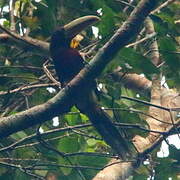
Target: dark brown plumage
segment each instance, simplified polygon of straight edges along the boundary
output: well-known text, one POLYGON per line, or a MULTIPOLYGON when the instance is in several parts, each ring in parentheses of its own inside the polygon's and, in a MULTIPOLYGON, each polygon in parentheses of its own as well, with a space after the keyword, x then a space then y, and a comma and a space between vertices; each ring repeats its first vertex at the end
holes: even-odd
POLYGON ((56 30, 53 34, 51 38, 50 48, 51 56, 54 62, 56 72, 58 76, 60 83, 61 81, 62 86, 65 86, 74 76, 78 74, 80 70, 84 67, 84 61, 80 54, 77 50, 70 47, 70 45, 71 39, 66 38, 66 35, 64 30, 63 27, 56 30))

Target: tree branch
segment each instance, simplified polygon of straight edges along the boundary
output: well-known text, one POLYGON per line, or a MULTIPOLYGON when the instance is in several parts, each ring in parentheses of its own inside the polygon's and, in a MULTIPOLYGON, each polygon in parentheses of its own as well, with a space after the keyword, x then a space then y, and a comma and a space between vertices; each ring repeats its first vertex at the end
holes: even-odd
MULTIPOLYGON (((36 106, 28 110, 6 117, 0 118, 0 138, 5 137, 13 133, 24 129, 48 120, 52 118, 57 115, 62 114, 68 111, 73 104, 72 100, 71 100, 74 95, 73 93, 77 91, 77 89, 85 84, 90 80, 93 79, 99 75, 107 64, 108 64, 121 48, 127 44, 138 32, 145 18, 152 10, 155 6, 156 2, 155 0, 146 0, 140 2, 137 8, 135 8, 129 18, 122 26, 106 44, 99 51, 90 63, 83 69, 81 71, 73 80, 54 97, 47 102, 41 105, 36 106)), ((18 40, 22 39, 14 34, 8 32, 10 31, 4 30, 18 40)))

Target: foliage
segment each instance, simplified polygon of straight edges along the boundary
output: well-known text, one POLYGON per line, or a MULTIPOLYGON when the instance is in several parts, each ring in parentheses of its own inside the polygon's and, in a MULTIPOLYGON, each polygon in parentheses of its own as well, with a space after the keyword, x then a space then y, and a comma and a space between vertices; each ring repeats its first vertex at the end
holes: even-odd
MULTIPOLYGON (((110 148, 106 145, 94 128, 90 127, 59 132, 49 135, 44 138, 44 142, 39 143, 36 138, 32 139, 20 144, 12 150, 0 154, 0 179, 31 179, 29 173, 44 177, 49 173, 54 173, 60 179, 66 180, 70 179, 79 180, 82 173, 86 179, 91 179, 109 160, 113 153, 110 148), (10 162, 18 167, 9 167, 3 164, 10 162), (74 153, 75 155, 64 157, 63 153, 74 153), (55 148, 61 155, 46 146, 55 148), (29 171, 25 172, 23 167, 30 167, 29 171), (80 168, 73 168, 76 164, 80 168), (51 139, 47 143, 45 139, 51 139), (12 161, 3 158, 13 159, 12 161)), ((120 99, 120 95, 129 95, 134 98, 137 94, 134 91, 126 89, 120 85, 115 83, 109 78, 109 74, 118 66, 122 66, 125 72, 143 73, 150 79, 152 74, 162 72, 167 78, 168 85, 172 88, 179 88, 180 66, 178 47, 179 42, 178 37, 179 30, 175 22, 178 18, 178 14, 180 3, 176 5, 171 5, 163 9, 153 20, 155 25, 161 57, 166 63, 161 70, 157 69, 144 54, 148 51, 148 43, 140 44, 136 49, 130 48, 123 48, 110 65, 106 68, 104 72, 96 81, 102 85, 100 99, 101 105, 106 108, 118 108, 118 111, 106 111, 114 120, 118 122, 118 117, 123 117, 123 123, 138 124, 144 127, 148 127, 141 115, 131 111, 130 108, 136 108, 140 111, 148 110, 144 106, 130 101, 120 99)), ((99 37, 95 38, 90 28, 85 32, 83 32, 84 39, 80 46, 81 49, 99 40, 98 47, 92 53, 93 56, 97 51, 114 33, 120 25, 124 22, 131 12, 132 8, 124 10, 126 6, 117 1, 105 0, 63 0, 59 1, 45 0, 38 2, 34 0, 15 0, 15 12, 16 30, 24 36, 27 31, 29 36, 46 41, 49 39, 53 30, 58 25, 64 24, 78 17, 91 14, 99 16, 102 11, 102 22, 96 25, 99 29, 99 37)), ((21 49, 14 46, 8 47, 4 45, 0 44, 0 91, 8 91, 20 87, 22 88, 28 85, 51 83, 51 81, 46 77, 42 67, 47 58, 43 55, 38 55, 26 49, 21 49)), ((8 94, 1 96, 0 103, 0 112, 2 116, 13 114, 45 102, 56 94, 55 93, 50 93, 46 88, 42 87, 19 92, 12 94, 8 94)), ((155 153, 152 158, 159 162, 154 168, 155 172, 154 179, 160 180, 169 177, 176 179, 178 172, 174 167, 179 166, 179 154, 172 151, 173 156, 168 157, 164 159, 157 158, 155 153)), ((63 116, 59 117, 59 127, 85 125, 89 122, 88 118, 73 107, 70 113, 63 116)), ((1 147, 5 147, 36 132, 37 127, 33 127, 21 132, 15 133, 5 140, 1 140, 1 147)), ((8 1, 0 1, 1 15, 1 19, 5 17, 4 26, 10 28, 11 24, 10 13, 3 10, 8 7, 8 1)), ((146 179, 151 173, 147 170, 149 167, 145 166, 142 171, 140 170, 135 173, 133 179, 146 179)), ((130 138, 136 134, 140 134, 146 137, 146 133, 142 132, 138 129, 131 129, 124 133, 130 138)), ((56 129, 51 120, 40 126, 46 131, 56 129)), ((139 98, 146 101, 146 97, 142 96, 139 98)), ((52 70, 52 64, 48 68, 52 70)), ((59 89, 55 87, 56 93, 59 89)))

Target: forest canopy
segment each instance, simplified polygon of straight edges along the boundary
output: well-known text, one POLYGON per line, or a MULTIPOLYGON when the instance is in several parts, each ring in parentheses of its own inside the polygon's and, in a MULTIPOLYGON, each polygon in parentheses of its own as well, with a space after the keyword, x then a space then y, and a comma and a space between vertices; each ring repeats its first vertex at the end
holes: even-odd
MULTIPOLYGON (((170 179, 176 180, 180 178, 179 168, 180 164, 179 154, 180 142, 179 136, 180 128, 180 96, 179 92, 180 84, 180 45, 180 2, 173 0, 161 1, 149 0, 135 0, 131 1, 111 0, 7 0, 1 0, 0 5, 0 132, 0 179, 14 180, 18 179, 77 180, 107 180, 131 179, 136 180, 155 179, 159 180, 170 179), (52 35, 59 27, 63 27, 74 20, 86 16, 100 17, 95 24, 91 24, 80 32, 71 42, 74 48, 84 60, 84 64, 79 73, 63 85, 59 80, 56 65, 49 50, 52 35), (92 81, 97 87, 88 86, 92 81), (93 90, 93 96, 89 95, 90 90, 93 90), (88 101, 89 96, 93 102, 88 101), (166 150, 162 147, 166 146, 166 150)), ((67 71, 73 68, 73 62, 67 71)))

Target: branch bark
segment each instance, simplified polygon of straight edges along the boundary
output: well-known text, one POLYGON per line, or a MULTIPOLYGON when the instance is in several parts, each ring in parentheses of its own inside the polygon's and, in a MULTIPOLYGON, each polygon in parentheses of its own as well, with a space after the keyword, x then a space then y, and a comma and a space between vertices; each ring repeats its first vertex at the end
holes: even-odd
POLYGON ((4 33, 0 34, 0 43, 3 43, 9 46, 12 46, 24 49, 26 51, 30 51, 35 53, 36 54, 42 55, 43 53, 43 56, 48 56, 49 54, 49 50, 48 52, 49 47, 49 43, 36 39, 32 38, 28 36, 24 37, 21 37, 19 34, 15 33, 12 32, 8 30, 1 25, 0 24, 0 29, 6 33, 4 33))
POLYGON ((151 88, 152 86, 152 82, 145 77, 143 77, 135 73, 124 73, 119 70, 119 68, 118 67, 115 71, 110 74, 110 78, 111 77, 113 81, 118 82, 124 85, 124 87, 125 87, 143 95, 150 97, 151 88))
MULTIPOLYGON (((71 97, 76 90, 81 87, 89 81, 89 79, 93 79, 97 77, 101 73, 104 68, 112 59, 116 55, 119 50, 131 40, 133 36, 137 34, 145 18, 152 10, 155 6, 156 2, 155 0, 146 0, 140 2, 137 8, 134 10, 129 18, 115 34, 99 51, 90 63, 83 69, 81 71, 72 81, 55 96, 46 103, 32 108, 23 112, 18 113, 7 117, 1 118, 0 123, 0 138, 5 137, 17 131, 22 130, 31 126, 45 121, 50 119, 55 116, 67 112, 72 105, 71 97)), ((15 38, 17 39, 19 38, 15 34, 11 34, 7 32, 15 38)))

